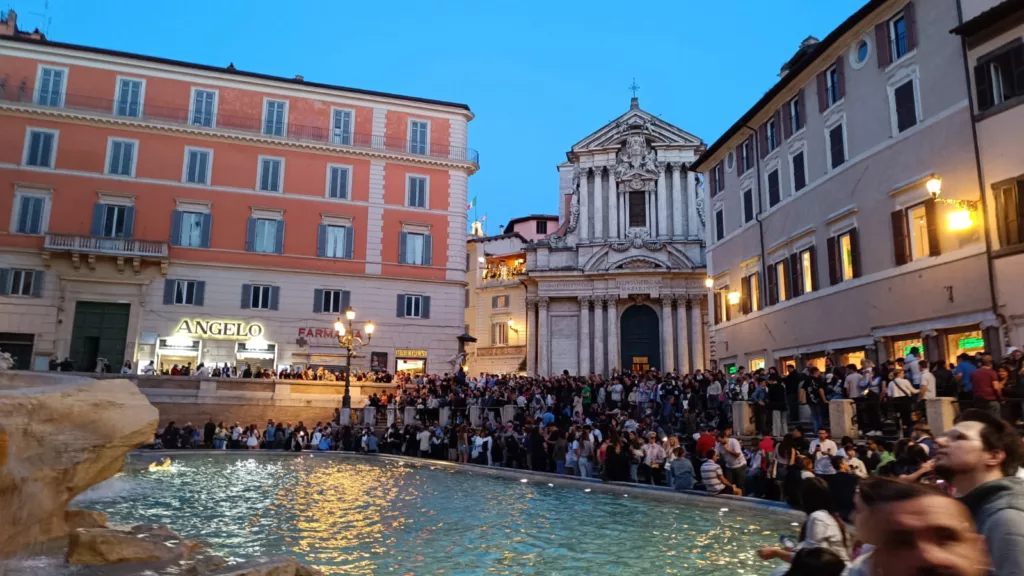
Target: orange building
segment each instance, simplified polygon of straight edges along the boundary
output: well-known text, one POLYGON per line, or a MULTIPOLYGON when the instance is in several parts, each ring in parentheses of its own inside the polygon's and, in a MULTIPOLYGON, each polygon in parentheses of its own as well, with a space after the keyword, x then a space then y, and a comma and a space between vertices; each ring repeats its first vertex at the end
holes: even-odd
POLYGON ((13 11, 0 28, 0 222, 8 223, 0 233, 0 349, 15 356, 19 367, 45 369, 51 357, 70 357, 78 370, 92 370, 99 356, 117 368, 126 360, 168 368, 174 364, 343 365, 331 326, 336 316, 350 306, 358 311, 357 322, 374 319, 378 328, 361 364, 397 369, 443 368, 456 352, 463 325, 467 180, 478 168, 478 154, 467 147, 467 124, 474 116, 465 105, 271 76, 55 42, 18 32, 13 11))

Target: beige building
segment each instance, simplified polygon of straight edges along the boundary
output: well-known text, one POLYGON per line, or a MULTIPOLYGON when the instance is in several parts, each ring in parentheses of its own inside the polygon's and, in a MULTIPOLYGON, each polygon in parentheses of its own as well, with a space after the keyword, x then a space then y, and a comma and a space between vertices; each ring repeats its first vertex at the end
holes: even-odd
POLYGON ((821 41, 809 37, 780 72, 780 80, 727 130, 697 161, 695 168, 706 174, 709 221, 707 259, 713 286, 711 356, 723 367, 790 363, 824 365, 827 358, 842 364, 904 356, 911 347, 921 347, 929 360, 953 360, 958 353, 1001 347, 982 228, 984 224, 972 133, 972 117, 960 39, 948 32, 959 24, 956 2, 871 0, 821 41))
POLYGON ((984 205, 987 217, 996 295, 1007 342, 1019 346, 1024 340, 1024 301, 1021 297, 1024 280, 1024 158, 1021 154, 1020 135, 1024 125, 1024 72, 1024 5, 1015 1, 983 0, 961 0, 964 22, 953 31, 964 39, 972 88, 972 109, 976 123, 979 156, 983 179, 984 205))
POLYGON ((526 370, 527 341, 526 286, 523 280, 525 273, 526 246, 529 242, 546 237, 558 227, 558 216, 531 215, 511 220, 500 235, 469 237, 467 249, 467 287, 466 291, 465 332, 475 337, 478 341, 466 345, 466 366, 469 374, 490 373, 514 373, 526 370))

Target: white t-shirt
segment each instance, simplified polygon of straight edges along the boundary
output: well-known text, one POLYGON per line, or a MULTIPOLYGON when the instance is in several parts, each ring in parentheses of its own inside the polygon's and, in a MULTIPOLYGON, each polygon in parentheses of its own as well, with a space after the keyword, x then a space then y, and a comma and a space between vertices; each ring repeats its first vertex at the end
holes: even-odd
POLYGON ((419 449, 422 451, 430 451, 430 443, 431 433, 427 430, 423 430, 417 434, 416 438, 419 442, 419 449))
POLYGON ((909 381, 904 378, 897 378, 888 383, 887 395, 891 397, 908 397, 914 393, 913 385, 909 381))
POLYGON ((835 442, 829 438, 822 442, 818 439, 814 439, 809 446, 809 454, 816 458, 822 458, 834 456, 838 454, 838 448, 835 442), (821 447, 821 451, 816 453, 816 448, 820 445, 821 447))
POLYGON ((926 399, 936 399, 936 377, 929 371, 922 371, 920 377, 921 387, 925 390, 924 397, 926 399))
POLYGON ((712 396, 717 398, 722 392, 722 387, 720 383, 716 380, 709 385, 707 389, 707 396, 712 397, 712 396))
POLYGON ((717 444, 716 449, 724 462, 726 467, 732 468, 745 467, 747 463, 740 442, 735 438, 728 438, 724 447, 722 444, 717 444), (726 446, 730 450, 739 454, 738 456, 734 456, 725 450, 726 446))
POLYGON ((610 396, 612 401, 621 401, 623 389, 622 385, 618 383, 610 387, 610 396))
POLYGON ((845 562, 850 562, 850 555, 847 546, 849 534, 844 542, 844 533, 834 517, 826 511, 820 510, 810 514, 806 521, 806 527, 804 531, 804 539, 797 544, 793 551, 797 551, 807 548, 825 548, 835 553, 845 562))
POLYGON ((575 440, 573 442, 569 443, 567 447, 566 460, 566 466, 576 466, 578 460, 578 456, 575 451, 579 448, 579 442, 575 440))

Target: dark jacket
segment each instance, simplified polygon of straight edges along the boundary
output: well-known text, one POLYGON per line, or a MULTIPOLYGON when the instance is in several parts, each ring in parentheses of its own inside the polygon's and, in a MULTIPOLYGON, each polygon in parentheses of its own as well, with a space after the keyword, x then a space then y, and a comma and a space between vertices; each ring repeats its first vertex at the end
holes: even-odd
POLYGON ((993 573, 1002 576, 1024 576, 1024 480, 1013 476, 985 483, 963 496, 961 500, 971 511, 979 532, 985 536, 992 561, 993 573))

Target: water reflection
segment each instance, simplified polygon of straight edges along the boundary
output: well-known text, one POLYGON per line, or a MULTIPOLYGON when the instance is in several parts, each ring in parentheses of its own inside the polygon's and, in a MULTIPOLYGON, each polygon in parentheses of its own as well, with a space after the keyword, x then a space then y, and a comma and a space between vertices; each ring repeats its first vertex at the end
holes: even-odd
POLYGON ((330 574, 478 574, 485 571, 497 574, 687 573, 726 574, 765 572, 766 565, 754 558, 755 547, 776 543, 779 533, 793 533, 788 521, 743 511, 722 511, 715 507, 691 507, 606 494, 456 473, 450 470, 373 460, 311 458, 284 454, 275 457, 201 456, 178 459, 171 469, 132 475, 124 492, 96 497, 85 504, 107 512, 114 523, 164 522, 188 537, 204 538, 218 552, 235 559, 290 553, 330 574))

